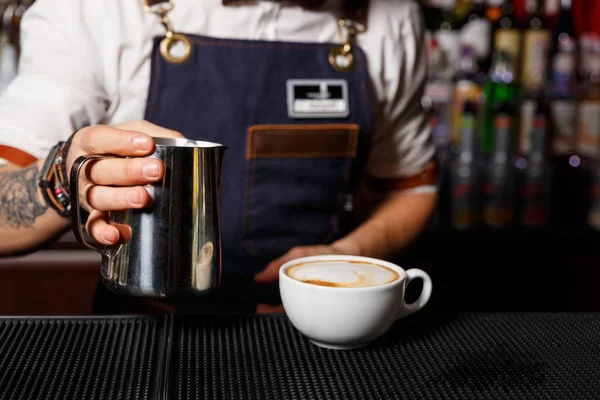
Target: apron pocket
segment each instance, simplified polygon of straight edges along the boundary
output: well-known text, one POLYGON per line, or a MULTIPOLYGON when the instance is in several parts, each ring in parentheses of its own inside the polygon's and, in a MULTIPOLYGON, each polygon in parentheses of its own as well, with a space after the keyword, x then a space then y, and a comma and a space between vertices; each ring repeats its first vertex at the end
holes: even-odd
POLYGON ((250 127, 248 131, 246 155, 248 169, 243 232, 243 242, 247 251, 255 257, 276 258, 295 246, 321 244, 326 242, 336 234, 338 218, 346 195, 353 162, 357 152, 359 126, 355 124, 325 124, 321 125, 259 125, 250 127))

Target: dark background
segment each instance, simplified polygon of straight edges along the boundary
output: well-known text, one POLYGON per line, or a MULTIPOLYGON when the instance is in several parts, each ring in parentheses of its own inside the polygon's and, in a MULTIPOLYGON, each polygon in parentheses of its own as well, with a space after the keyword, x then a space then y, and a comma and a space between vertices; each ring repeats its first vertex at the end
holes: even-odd
MULTIPOLYGON (((465 233, 450 228, 450 199, 447 173, 443 176, 437 217, 425 234, 396 260, 405 268, 422 268, 431 274, 434 284, 433 298, 427 309, 433 310, 490 311, 596 311, 600 309, 600 295, 596 287, 600 277, 600 233, 588 227, 587 220, 592 186, 590 170, 595 165, 588 160, 575 167, 570 166, 567 157, 562 158, 550 156, 551 176, 550 223, 543 228, 535 230, 524 229, 516 224, 501 231, 494 231, 480 227, 465 233)), ((573 0, 573 19, 576 33, 593 32, 600 34, 600 0, 573 0)), ((440 14, 431 8, 423 7, 426 24, 429 30, 435 30, 440 23, 440 14)), ((515 15, 522 25, 526 24, 528 16, 525 10, 525 0, 514 0, 515 15)), ((559 15, 548 13, 546 20, 552 30, 556 25, 559 15)), ((418 288, 414 287, 409 291, 414 294, 418 288)))

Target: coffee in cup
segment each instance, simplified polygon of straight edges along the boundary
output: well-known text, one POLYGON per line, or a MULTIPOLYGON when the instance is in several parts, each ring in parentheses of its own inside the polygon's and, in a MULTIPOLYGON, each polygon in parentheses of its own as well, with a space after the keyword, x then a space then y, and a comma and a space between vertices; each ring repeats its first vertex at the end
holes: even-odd
POLYGON ((323 260, 300 263, 294 265, 287 269, 286 274, 293 279, 306 283, 315 285, 342 288, 354 288, 378 286, 393 282, 400 277, 399 273, 390 268, 375 263, 350 261, 346 260, 334 260, 323 261, 323 260))
POLYGON ((404 270, 393 263, 366 257, 330 255, 307 257, 291 261, 283 265, 279 272, 281 298, 288 317, 293 326, 317 346, 333 349, 351 349, 365 346, 383 335, 392 325, 398 319, 414 313, 424 307, 430 298, 432 287, 431 279, 424 271, 417 269, 404 270), (418 278, 423 280, 423 287, 420 297, 414 303, 408 304, 404 301, 405 289, 409 282, 418 278))

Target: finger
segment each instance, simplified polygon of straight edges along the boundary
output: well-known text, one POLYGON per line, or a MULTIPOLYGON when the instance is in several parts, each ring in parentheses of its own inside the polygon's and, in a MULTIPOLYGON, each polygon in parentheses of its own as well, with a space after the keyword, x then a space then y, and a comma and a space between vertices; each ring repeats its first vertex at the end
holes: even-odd
POLYGON ((132 233, 132 229, 129 225, 123 224, 119 224, 112 221, 107 222, 113 227, 117 229, 119 233, 119 238, 117 243, 122 244, 123 244, 127 243, 131 241, 132 233))
POLYGON ((276 282, 279 276, 279 271, 282 266, 289 261, 293 260, 300 257, 304 255, 308 249, 304 247, 294 247, 282 256, 268 264, 266 268, 255 276, 255 282, 260 283, 266 284, 276 282))
POLYGON ((256 313, 259 314, 281 314, 285 313, 285 309, 284 309, 283 305, 273 306, 267 304, 261 303, 263 304, 259 304, 256 308, 256 313))
POLYGON ((289 254, 289 253, 275 260, 268 264, 266 268, 264 269, 254 277, 255 282, 263 284, 272 283, 277 282, 279 274, 279 270, 283 264, 292 259, 289 254))
POLYGON ((112 126, 119 129, 128 130, 142 132, 147 134, 153 137, 176 138, 185 138, 180 132, 162 127, 149 122, 145 120, 141 120, 114 125, 112 126))
POLYGON ((145 207, 151 204, 151 199, 147 191, 142 186, 126 187, 118 188, 102 186, 91 186, 86 194, 86 200, 91 208, 102 211, 116 210, 137 209, 145 207))
POLYGON ((164 173, 164 164, 158 160, 146 158, 130 158, 126 159, 120 158, 112 158, 89 163, 89 167, 86 172, 89 180, 98 185, 128 186, 139 185, 156 182, 162 178, 164 173))
POLYGON ((286 263, 293 260, 304 257, 316 255, 333 254, 335 253, 330 246, 318 245, 320 246, 303 246, 295 247, 290 250, 284 255, 268 264, 266 268, 254 277, 256 283, 272 283, 278 280, 280 268, 286 263))
POLYGON ((110 225, 107 221, 107 214, 94 209, 90 214, 86 226, 86 231, 99 243, 105 245, 112 245, 118 242, 120 235, 119 230, 115 227, 110 225))
POLYGON ((74 137, 72 146, 79 147, 81 151, 87 154, 110 154, 124 156, 144 156, 150 154, 154 149, 154 143, 151 137, 145 133, 131 130, 123 130, 108 126, 95 126, 81 129, 74 137))

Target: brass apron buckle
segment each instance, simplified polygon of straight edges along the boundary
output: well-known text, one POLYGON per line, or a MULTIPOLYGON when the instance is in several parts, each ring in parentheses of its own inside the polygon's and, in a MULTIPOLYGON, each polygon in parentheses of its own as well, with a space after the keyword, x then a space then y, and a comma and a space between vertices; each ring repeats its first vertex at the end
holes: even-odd
POLYGON ((163 1, 144 0, 144 9, 146 12, 158 15, 166 30, 165 37, 160 44, 160 52, 163 58, 168 62, 172 64, 181 64, 186 62, 190 58, 192 51, 192 44, 190 39, 184 34, 174 32, 168 14, 174 8, 174 4, 173 0, 163 1))

